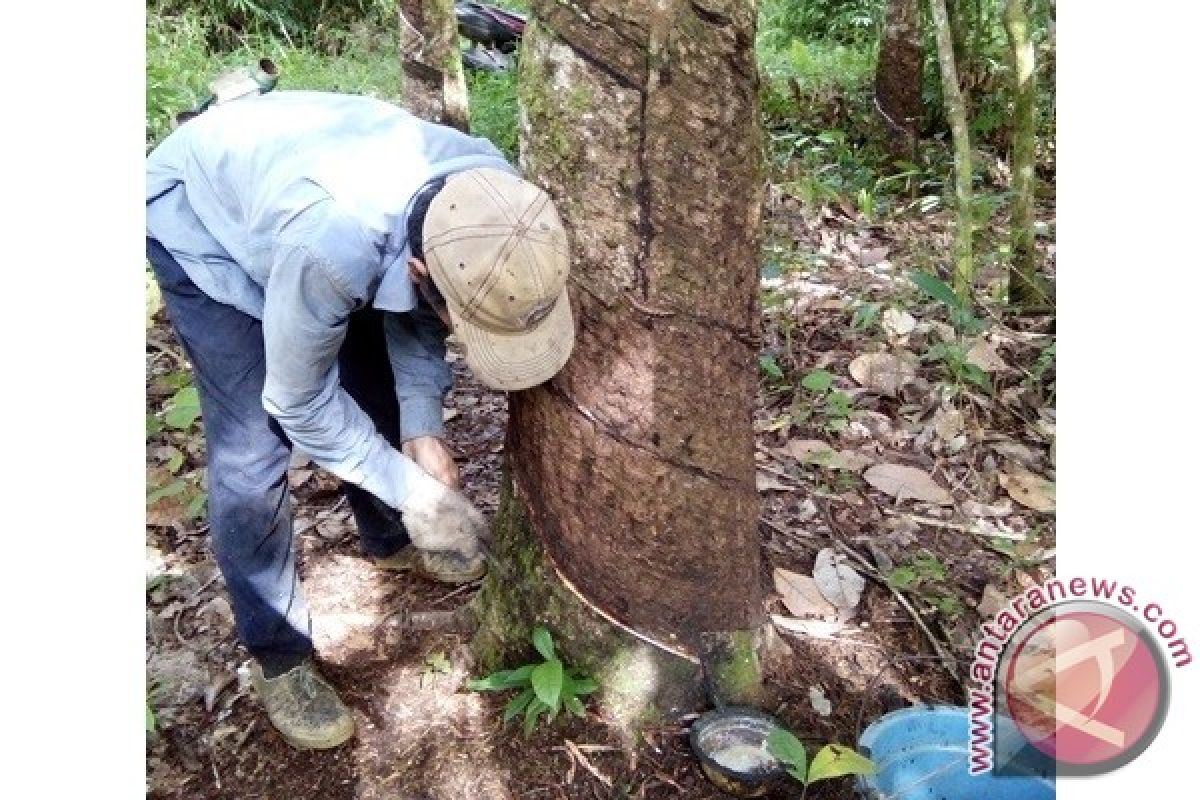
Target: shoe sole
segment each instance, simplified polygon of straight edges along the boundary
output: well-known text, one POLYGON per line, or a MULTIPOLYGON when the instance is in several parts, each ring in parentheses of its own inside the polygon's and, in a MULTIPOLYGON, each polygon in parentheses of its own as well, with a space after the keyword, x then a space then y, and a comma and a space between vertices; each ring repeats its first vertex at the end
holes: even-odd
POLYGON ((301 750, 323 750, 336 748, 353 738, 357 727, 351 723, 347 730, 335 732, 326 737, 314 738, 300 737, 285 733, 276 727, 276 731, 292 747, 301 750))
POLYGON ((477 570, 452 573, 436 573, 425 569, 423 565, 408 562, 394 565, 385 564, 377 561, 375 566, 388 571, 402 573, 414 573, 424 578, 449 586, 457 586, 477 581, 486 575, 487 569, 486 564, 481 565, 477 570))

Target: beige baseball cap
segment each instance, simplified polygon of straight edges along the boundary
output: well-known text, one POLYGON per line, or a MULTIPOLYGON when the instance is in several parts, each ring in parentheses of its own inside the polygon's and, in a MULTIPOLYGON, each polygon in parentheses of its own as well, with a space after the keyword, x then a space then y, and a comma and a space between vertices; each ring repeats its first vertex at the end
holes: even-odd
POLYGON ((570 263, 567 236, 550 196, 534 184, 499 169, 479 168, 452 174, 430 204, 422 230, 425 261, 436 287, 444 297, 456 335, 466 348, 466 363, 484 384, 501 390, 520 390, 542 383, 558 372, 566 362, 574 344, 574 323, 566 289, 570 263))

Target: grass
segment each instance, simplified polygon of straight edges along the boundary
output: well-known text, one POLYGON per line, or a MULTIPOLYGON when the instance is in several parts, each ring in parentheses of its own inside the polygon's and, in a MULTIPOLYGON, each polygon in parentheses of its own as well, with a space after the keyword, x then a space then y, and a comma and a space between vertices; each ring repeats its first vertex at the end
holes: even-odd
POLYGON ((501 73, 467 72, 466 76, 469 95, 471 126, 474 134, 488 138, 512 161, 516 160, 518 149, 517 124, 517 74, 515 70, 501 73))
POLYGON ((175 16, 148 16, 146 35, 147 78, 146 91, 146 138, 148 147, 153 146, 170 132, 175 113, 195 107, 208 96, 207 84, 223 70, 235 66, 253 65, 261 58, 270 58, 280 67, 280 88, 347 92, 394 100, 399 94, 402 79, 393 36, 346 38, 344 51, 335 56, 297 45, 278 37, 262 34, 247 34, 240 37, 240 46, 230 51, 210 52, 206 42, 207 21, 192 11, 175 16))
MULTIPOLYGON (((146 84, 146 148, 152 147, 172 131, 172 120, 178 112, 195 107, 208 96, 207 84, 225 68, 254 64, 263 56, 271 59, 281 68, 280 88, 348 92, 399 102, 403 78, 394 35, 343 36, 344 49, 336 56, 293 43, 281 37, 264 34, 241 35, 239 46, 229 51, 211 53, 206 41, 207 20, 193 11, 171 16, 148 15, 146 34, 147 79, 146 84)), ((511 160, 517 156, 516 109, 516 73, 467 73, 473 131, 492 140, 511 160)))

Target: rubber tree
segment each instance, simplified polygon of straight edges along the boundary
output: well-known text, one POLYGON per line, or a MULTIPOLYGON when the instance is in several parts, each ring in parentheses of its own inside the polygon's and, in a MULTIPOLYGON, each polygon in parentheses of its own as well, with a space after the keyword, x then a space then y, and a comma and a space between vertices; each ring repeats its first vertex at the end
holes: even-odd
POLYGON ((509 467, 495 528, 492 565, 477 601, 482 619, 474 646, 486 667, 529 653, 528 632, 537 623, 552 630, 566 659, 599 677, 607 711, 631 724, 650 715, 697 707, 708 689, 725 699, 753 702, 760 688, 759 633, 764 622, 752 424, 759 340, 758 268, 763 174, 754 43, 757 5, 751 0, 536 0, 519 59, 520 129, 523 173, 551 193, 571 237, 573 264, 569 288, 577 326, 575 349, 563 372, 541 387, 511 395, 506 449, 509 467))
POLYGON ((889 0, 886 8, 875 81, 875 95, 877 108, 887 128, 886 144, 893 157, 913 160, 921 120, 923 115, 922 86, 923 53, 920 23, 920 0, 889 0))
POLYGON ((453 5, 453 0, 400 0, 398 5, 401 59, 404 82, 402 93, 405 107, 419 117, 452 126, 464 131, 469 129, 468 97, 464 77, 453 5))
POLYGON ((1011 240, 1012 253, 1009 272, 1008 297, 1010 303, 1019 308, 1046 306, 1050 299, 1047 284, 1038 272, 1034 227, 1035 191, 1036 186, 1035 163, 1036 129, 1035 120, 1036 98, 1036 60, 1024 0, 1006 0, 1003 18, 1010 46, 1013 81, 1012 88, 1014 111, 1011 150, 1012 193, 1011 240))
POLYGON ((957 216, 955 236, 953 285, 960 302, 965 306, 971 306, 974 280, 973 240, 974 224, 972 173, 972 156, 965 101, 959 85, 952 34, 944 0, 929 0, 931 15, 934 23, 944 104, 951 128, 954 155, 955 193, 957 216))

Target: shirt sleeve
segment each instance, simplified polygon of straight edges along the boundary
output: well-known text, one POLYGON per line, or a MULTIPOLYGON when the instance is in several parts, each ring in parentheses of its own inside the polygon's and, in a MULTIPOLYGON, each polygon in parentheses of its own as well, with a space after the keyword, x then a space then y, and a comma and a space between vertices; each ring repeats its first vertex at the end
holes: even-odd
POLYGON ((265 409, 277 420, 293 443, 309 454, 314 461, 342 479, 363 487, 393 508, 400 508, 414 483, 415 463, 391 446, 377 430, 368 416, 339 384, 336 357, 345 338, 348 316, 365 305, 368 299, 338 280, 330 264, 303 244, 278 247, 266 291, 263 319, 266 365, 266 377, 262 399, 265 409))
POLYGON ((435 311, 421 298, 413 310, 406 313, 389 313, 385 315, 384 327, 389 357, 392 367, 399 404, 401 436, 404 441, 423 436, 444 436, 443 401, 452 384, 451 366, 445 361, 447 328, 435 311))

